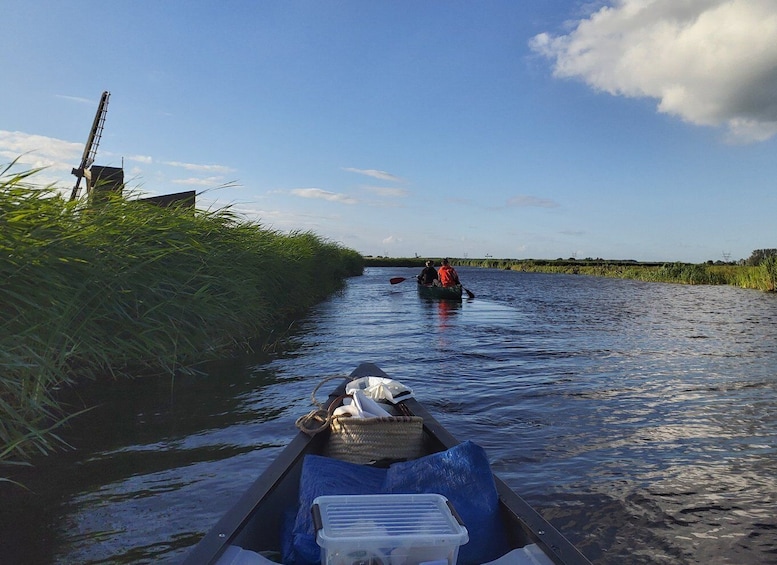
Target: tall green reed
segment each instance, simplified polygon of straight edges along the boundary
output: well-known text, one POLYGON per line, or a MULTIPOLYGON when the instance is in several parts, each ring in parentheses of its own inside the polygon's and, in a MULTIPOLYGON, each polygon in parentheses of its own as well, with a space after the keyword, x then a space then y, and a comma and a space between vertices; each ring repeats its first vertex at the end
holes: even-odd
POLYGON ((360 254, 307 232, 284 234, 238 218, 229 208, 209 212, 180 208, 164 208, 114 195, 99 203, 67 202, 52 188, 28 184, 37 170, 12 175, 10 165, 0 172, 0 419, 0 462, 23 461, 35 452, 49 452, 59 441, 55 428, 66 420, 68 411, 56 402, 56 389, 91 379, 160 373, 169 374, 193 364, 251 346, 253 338, 265 338, 279 326, 340 287, 345 277, 361 274, 364 262, 360 254))

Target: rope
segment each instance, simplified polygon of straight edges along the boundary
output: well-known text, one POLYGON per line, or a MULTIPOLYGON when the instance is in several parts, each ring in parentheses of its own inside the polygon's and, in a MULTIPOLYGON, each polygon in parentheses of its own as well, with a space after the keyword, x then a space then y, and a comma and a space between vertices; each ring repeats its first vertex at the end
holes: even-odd
POLYGON ((307 414, 300 417, 296 420, 295 424, 298 429, 309 436, 313 436, 329 427, 332 419, 332 415, 342 399, 346 397, 346 395, 341 396, 330 404, 328 410, 324 409, 323 404, 316 399, 316 393, 322 385, 332 380, 344 378, 338 375, 328 377, 321 381, 314 389, 311 394, 311 403, 317 407, 307 414))

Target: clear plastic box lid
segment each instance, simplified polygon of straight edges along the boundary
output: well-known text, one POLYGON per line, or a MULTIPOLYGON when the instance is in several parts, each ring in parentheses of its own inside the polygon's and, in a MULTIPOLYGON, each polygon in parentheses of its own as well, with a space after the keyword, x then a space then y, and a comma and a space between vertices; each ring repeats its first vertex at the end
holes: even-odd
POLYGON ((461 545, 468 541, 468 534, 466 529, 453 514, 446 498, 438 494, 384 494, 372 495, 319 496, 314 500, 313 511, 319 545, 326 548, 338 543, 370 543, 376 541, 397 543, 418 542, 430 545, 454 544, 461 545))

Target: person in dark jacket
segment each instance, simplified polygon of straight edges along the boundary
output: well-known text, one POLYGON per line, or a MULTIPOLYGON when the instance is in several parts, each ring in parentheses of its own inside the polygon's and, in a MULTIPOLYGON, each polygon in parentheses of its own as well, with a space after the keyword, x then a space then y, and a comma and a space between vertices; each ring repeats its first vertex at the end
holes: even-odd
POLYGON ((426 266, 418 277, 421 283, 426 285, 430 285, 434 284, 439 279, 437 270, 435 269, 433 260, 426 260, 426 266))

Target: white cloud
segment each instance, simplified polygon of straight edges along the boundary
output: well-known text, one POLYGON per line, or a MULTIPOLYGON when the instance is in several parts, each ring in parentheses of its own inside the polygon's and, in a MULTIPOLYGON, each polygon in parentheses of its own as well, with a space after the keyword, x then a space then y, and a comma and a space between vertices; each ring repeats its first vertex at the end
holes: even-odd
POLYGON ((569 34, 556 36, 546 33, 535 36, 530 43, 532 50, 554 61, 554 74, 559 77, 582 79, 593 88, 615 95, 658 98, 658 110, 697 125, 727 127, 732 140, 748 142, 765 140, 777 134, 777 2, 772 0, 617 0, 581 20, 569 34))
POLYGON ((552 208, 559 207, 559 204, 551 199, 541 198, 529 195, 518 195, 509 199, 506 204, 509 207, 529 207, 552 208))
POLYGON ((55 94, 55 97, 84 104, 99 104, 98 100, 91 100, 87 98, 67 95, 55 94))
POLYGON ((223 173, 232 172, 234 169, 221 165, 205 165, 171 161, 167 161, 162 163, 169 166, 182 168, 186 170, 200 172, 223 173))
POLYGON ((338 202, 348 204, 356 204, 357 200, 345 194, 339 193, 335 193, 316 188, 304 188, 302 189, 295 189, 291 190, 292 194, 305 198, 322 199, 329 201, 338 202))
POLYGON ((392 187, 368 186, 364 186, 363 189, 381 196, 398 198, 407 196, 408 192, 404 189, 392 187))
MULTIPOLYGON (((59 139, 15 131, 0 130, 0 164, 7 163, 17 160, 19 169, 45 168, 35 178, 37 184, 45 185, 54 183, 68 185, 75 180, 71 175, 71 169, 79 165, 84 149, 84 144, 64 141, 59 139)), ((163 164, 184 169, 196 173, 211 174, 202 178, 195 177, 174 179, 168 182, 176 185, 216 187, 225 185, 224 177, 218 175, 234 170, 228 167, 220 165, 201 165, 178 162, 167 162, 163 164)), ((143 166, 153 165, 156 161, 149 155, 133 155, 126 158, 127 160, 139 164, 132 167, 130 173, 137 177, 144 173, 143 166)))
POLYGON ((151 156, 137 155, 126 156, 126 160, 138 162, 145 164, 153 164, 153 159, 151 156))
POLYGON ((382 244, 386 245, 390 245, 402 243, 403 239, 399 237, 392 235, 387 237, 382 240, 382 244))
POLYGON ((342 170, 355 173, 364 175, 383 180, 394 182, 403 182, 403 179, 390 173, 383 171, 372 169, 342 168, 342 170))
POLYGON ((218 186, 224 182, 222 177, 194 178, 194 177, 186 179, 175 179, 171 181, 174 184, 196 186, 204 186, 213 187, 218 186))
POLYGON ((19 164, 34 167, 48 167, 60 170, 65 170, 69 173, 71 168, 78 165, 84 150, 83 144, 64 141, 54 138, 14 131, 0 130, 0 157, 8 162, 18 158, 19 164))

